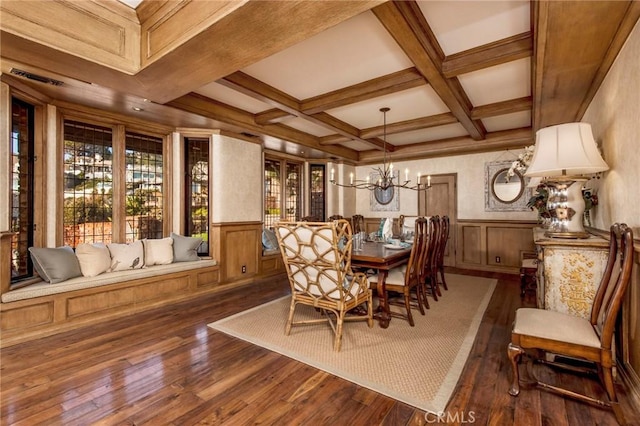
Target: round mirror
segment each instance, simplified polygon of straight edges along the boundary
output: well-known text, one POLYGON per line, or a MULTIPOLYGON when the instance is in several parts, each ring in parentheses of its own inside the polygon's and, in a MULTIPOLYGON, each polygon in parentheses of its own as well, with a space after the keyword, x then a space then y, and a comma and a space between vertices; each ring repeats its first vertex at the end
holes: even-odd
POLYGON ((383 189, 377 186, 374 190, 374 196, 377 202, 382 205, 386 205, 390 203, 394 197, 395 189, 392 185, 390 187, 383 189))
POLYGON ((497 171, 492 179, 491 186, 491 190, 495 198, 504 203, 509 204, 514 202, 520 198, 524 191, 524 178, 517 170, 513 176, 508 176, 508 167, 497 171))

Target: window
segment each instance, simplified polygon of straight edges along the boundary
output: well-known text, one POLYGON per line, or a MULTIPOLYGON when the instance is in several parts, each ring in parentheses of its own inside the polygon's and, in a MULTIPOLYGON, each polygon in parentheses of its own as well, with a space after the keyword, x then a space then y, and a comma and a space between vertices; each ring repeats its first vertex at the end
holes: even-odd
POLYGON ((12 101, 11 143, 12 165, 11 176, 12 194, 10 210, 11 214, 11 231, 15 233, 12 239, 12 253, 11 260, 12 281, 31 276, 32 272, 32 266, 27 248, 33 245, 34 235, 34 147, 34 107, 15 98, 12 101))
POLYGON ((147 238, 155 239, 163 237, 163 139, 134 133, 126 133, 125 162, 125 184, 126 188, 125 201, 126 218, 125 241, 130 242, 147 238))
POLYGON ((302 164, 291 162, 284 160, 267 158, 265 161, 264 180, 264 227, 272 227, 278 220, 285 220, 292 221, 299 220, 301 216, 302 200, 302 164))
POLYGON ((208 177, 209 167, 209 146, 208 139, 190 138, 185 138, 185 157, 186 163, 185 167, 186 173, 185 189, 186 213, 186 232, 189 236, 202 238, 203 242, 198 249, 198 254, 203 255, 209 255, 209 249, 208 239, 209 231, 209 181, 208 177))
POLYGON ((325 165, 321 164, 312 165, 310 167, 310 177, 309 181, 310 189, 310 216, 323 220, 325 219, 325 165))
POLYGON ((112 130, 108 128, 71 121, 64 121, 64 202, 63 206, 64 244, 74 247, 81 243, 105 242, 112 243, 113 165, 112 130))

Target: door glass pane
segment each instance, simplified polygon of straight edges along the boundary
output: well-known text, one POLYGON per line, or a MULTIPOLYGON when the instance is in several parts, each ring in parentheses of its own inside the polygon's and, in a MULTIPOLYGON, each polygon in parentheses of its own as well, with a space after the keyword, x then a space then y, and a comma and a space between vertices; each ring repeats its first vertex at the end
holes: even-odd
POLYGON ((325 165, 310 165, 310 216, 322 220, 326 220, 325 213, 325 165))
POLYGON ((301 172, 302 166, 299 164, 286 163, 286 183, 285 206, 285 212, 284 219, 288 221, 296 221, 300 219, 301 196, 302 194, 301 188, 302 174, 301 172))
POLYGON ((276 222, 280 220, 281 187, 280 168, 280 161, 271 159, 265 159, 264 182, 264 226, 268 228, 272 227, 276 222))
POLYGON ((12 163, 11 179, 12 183, 11 214, 11 230, 14 234, 12 238, 11 268, 12 280, 28 277, 32 275, 32 266, 27 248, 33 245, 34 229, 33 201, 34 193, 34 183, 33 179, 34 173, 34 141, 33 137, 34 131, 34 107, 19 100, 12 98, 12 122, 11 141, 12 163))
POLYGON ((198 249, 198 254, 203 255, 209 255, 209 226, 209 182, 208 178, 209 166, 209 148, 208 139, 185 138, 186 166, 187 175, 185 184, 186 186, 186 201, 187 235, 194 237, 202 238, 203 242, 198 249))

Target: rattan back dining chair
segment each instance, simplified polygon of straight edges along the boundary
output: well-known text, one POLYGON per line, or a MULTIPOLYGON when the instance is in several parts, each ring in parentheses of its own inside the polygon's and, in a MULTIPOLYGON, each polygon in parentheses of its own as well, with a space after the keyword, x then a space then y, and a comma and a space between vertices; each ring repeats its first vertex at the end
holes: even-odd
POLYGON ((275 229, 291 289, 291 304, 285 330, 285 335, 290 335, 293 326, 323 323, 328 323, 335 334, 333 347, 335 351, 340 351, 344 321, 367 321, 369 327, 373 327, 372 293, 365 274, 351 271, 352 234, 350 222, 342 219, 330 222, 281 222, 275 225, 275 229), (319 309, 321 318, 293 320, 297 305, 307 305, 319 309), (347 316, 348 311, 362 304, 366 305, 366 315, 347 316))

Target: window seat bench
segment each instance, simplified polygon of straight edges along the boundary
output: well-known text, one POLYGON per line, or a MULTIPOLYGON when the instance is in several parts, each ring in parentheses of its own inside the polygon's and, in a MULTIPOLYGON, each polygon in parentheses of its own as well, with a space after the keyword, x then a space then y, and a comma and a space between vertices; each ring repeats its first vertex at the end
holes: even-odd
MULTIPOLYGON (((27 286, 6 291, 1 295, 0 312, 0 347, 4 347, 102 321, 129 315, 136 312, 222 290, 227 288, 219 283, 219 266, 216 260, 208 260, 172 263, 167 265, 156 265, 141 269, 105 273, 94 277, 78 277, 54 284, 39 282, 27 286)), ((2 280, 11 278, 2 276, 2 280)))

